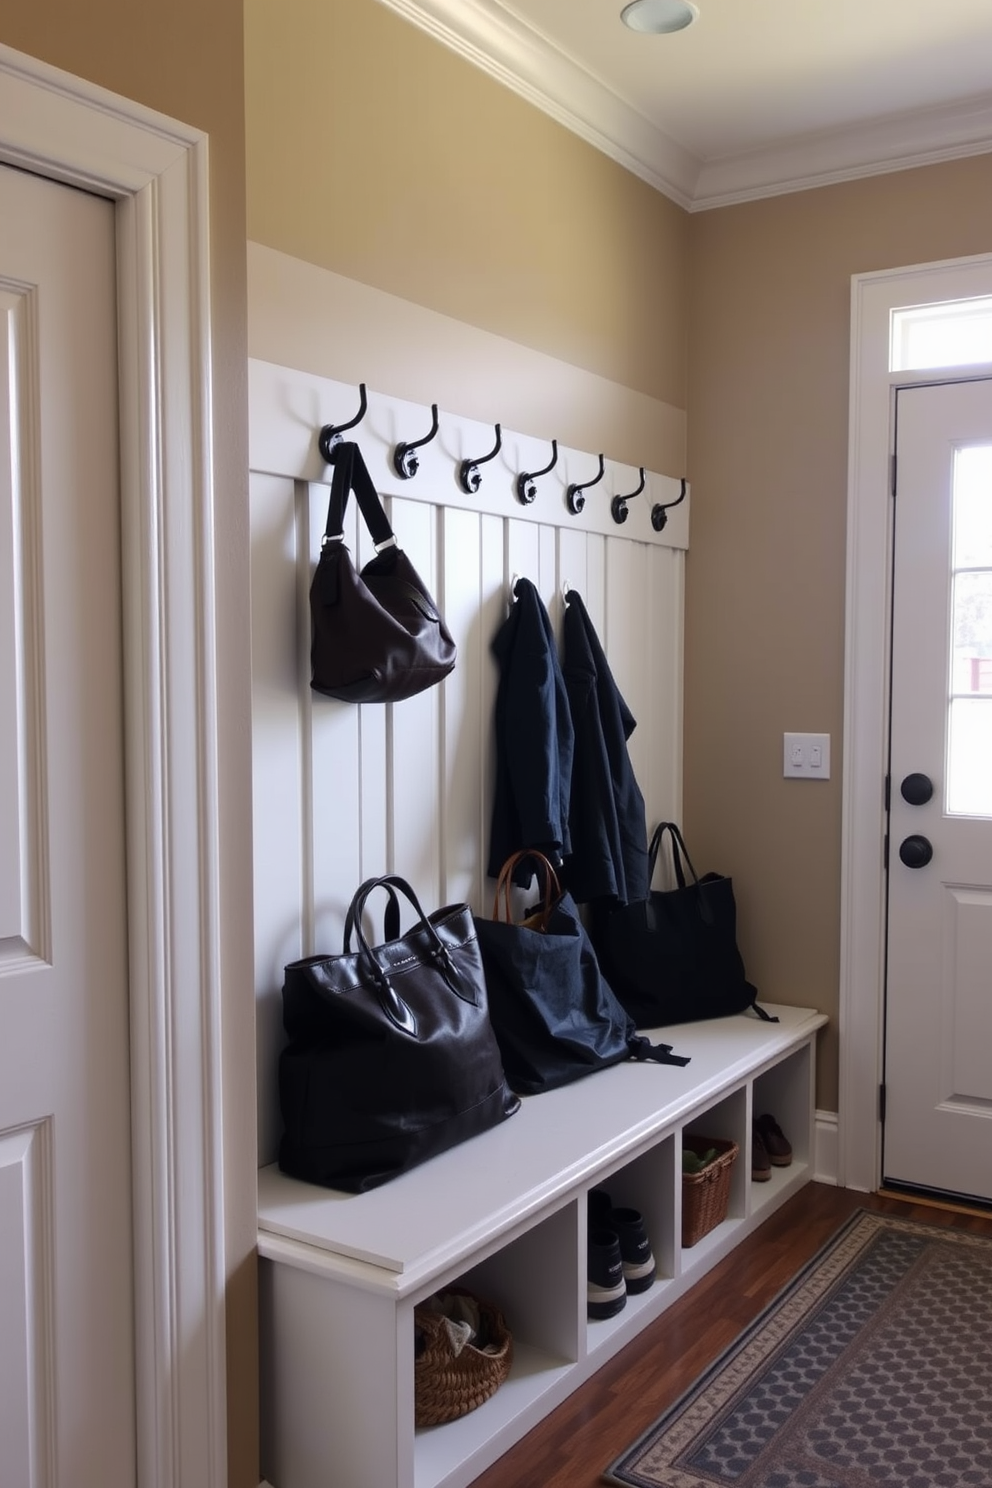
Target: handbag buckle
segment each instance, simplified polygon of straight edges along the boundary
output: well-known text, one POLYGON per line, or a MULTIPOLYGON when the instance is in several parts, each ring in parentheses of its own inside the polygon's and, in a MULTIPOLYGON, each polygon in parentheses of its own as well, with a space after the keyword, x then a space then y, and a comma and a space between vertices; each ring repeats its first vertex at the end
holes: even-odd
POLYGON ((321 541, 321 551, 329 543, 343 541, 344 535, 344 531, 334 534, 324 534, 321 541))
POLYGON ((375 543, 374 547, 376 555, 391 547, 398 547, 396 536, 392 534, 386 539, 379 543, 375 543))

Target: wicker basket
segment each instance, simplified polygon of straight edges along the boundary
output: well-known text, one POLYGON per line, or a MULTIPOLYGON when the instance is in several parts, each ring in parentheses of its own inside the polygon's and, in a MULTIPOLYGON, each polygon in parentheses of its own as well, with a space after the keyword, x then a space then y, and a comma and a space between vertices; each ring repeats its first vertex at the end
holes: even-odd
POLYGON ((711 1149, 715 1149, 718 1155, 699 1173, 682 1173, 682 1247, 687 1248, 693 1246, 706 1234, 724 1220, 727 1214, 732 1166, 738 1154, 738 1145, 734 1141, 683 1134, 683 1146, 701 1156, 711 1149))
MULTIPOLYGON (((426 1306, 415 1307, 415 1326, 418 1350, 414 1366, 415 1396, 415 1426, 420 1427, 437 1425, 465 1415, 489 1399, 507 1377, 512 1361, 512 1338, 501 1312, 491 1304, 474 1297, 481 1319, 480 1334, 485 1334, 490 1348, 481 1348, 469 1343, 456 1355, 443 1317, 426 1306)), ((469 1293, 453 1288, 439 1296, 471 1297, 469 1293)))

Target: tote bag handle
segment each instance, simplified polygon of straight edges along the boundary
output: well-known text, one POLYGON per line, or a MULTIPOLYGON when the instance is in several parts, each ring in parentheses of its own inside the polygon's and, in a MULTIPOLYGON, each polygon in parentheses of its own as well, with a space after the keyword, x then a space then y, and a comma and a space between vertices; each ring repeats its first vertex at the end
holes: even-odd
POLYGON ((538 867, 538 876, 540 880, 543 871, 543 892, 541 906, 532 914, 527 916, 523 922, 524 927, 545 932, 551 913, 561 896, 561 888, 555 869, 547 858, 538 851, 527 849, 513 854, 503 864, 497 882, 492 918, 507 924, 513 924, 511 904, 511 890, 512 876, 517 866, 524 860, 532 859, 538 867))

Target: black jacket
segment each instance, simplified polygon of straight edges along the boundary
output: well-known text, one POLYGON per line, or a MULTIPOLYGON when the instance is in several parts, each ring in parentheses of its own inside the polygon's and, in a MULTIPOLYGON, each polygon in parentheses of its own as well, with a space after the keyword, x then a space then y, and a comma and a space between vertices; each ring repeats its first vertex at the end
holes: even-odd
MULTIPOLYGON (((515 585, 515 600, 491 647, 500 671, 495 707, 496 773, 488 868, 489 876, 496 878, 506 858, 521 848, 537 848, 558 867, 570 849, 568 821, 574 739, 570 711, 549 615, 533 583, 521 577, 515 585)), ((529 884, 532 870, 528 865, 519 880, 529 884)))
POLYGON ((566 881, 577 902, 607 899, 623 905, 649 896, 647 830, 644 800, 629 760, 627 741, 637 725, 614 680, 601 645, 580 596, 573 591, 568 594, 564 621, 562 663, 575 737, 569 819, 572 851, 566 862, 566 881))

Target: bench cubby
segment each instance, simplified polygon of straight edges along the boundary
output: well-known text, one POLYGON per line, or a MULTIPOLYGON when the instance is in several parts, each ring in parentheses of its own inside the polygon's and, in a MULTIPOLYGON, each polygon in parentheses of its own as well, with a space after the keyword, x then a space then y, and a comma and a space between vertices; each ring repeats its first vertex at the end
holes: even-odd
POLYGON ((781 1021, 766 1024, 751 1013, 668 1029, 663 1037, 691 1059, 685 1069, 627 1063, 526 1100, 511 1120, 368 1194, 348 1195, 303 1184, 268 1166, 259 1173, 259 1224, 263 1471, 272 1488, 464 1488, 811 1178, 815 1038, 826 1018, 812 1009, 770 1007, 781 1021), (417 1431, 413 1411, 414 1306, 452 1283, 464 1285, 499 1304, 514 1336, 514 1362, 508 1379, 487 1403, 456 1422, 417 1431), (610 1320, 588 1320, 585 1302, 587 1202, 591 1188, 606 1187, 614 1203, 636 1207, 644 1215, 658 1268, 657 1281, 610 1320), (683 1132, 734 1139, 741 1151, 732 1171, 727 1218, 689 1249, 681 1246, 681 1149, 683 1132), (750 1121, 764 1111, 772 1111, 793 1143, 793 1163, 762 1184, 750 1181, 750 1121))

